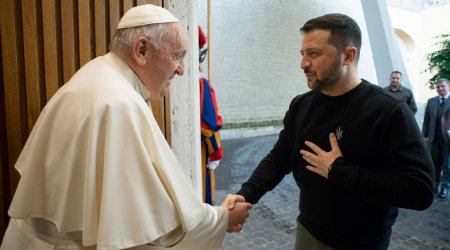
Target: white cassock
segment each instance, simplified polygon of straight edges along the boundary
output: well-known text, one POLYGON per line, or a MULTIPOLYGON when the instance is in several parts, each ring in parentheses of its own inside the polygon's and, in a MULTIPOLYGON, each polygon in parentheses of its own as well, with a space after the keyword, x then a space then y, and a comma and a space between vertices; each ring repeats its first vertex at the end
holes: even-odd
POLYGON ((134 247, 145 249, 160 249, 150 245, 169 246, 175 244, 174 249, 210 249, 219 248, 223 241, 228 222, 228 215, 223 208, 210 206, 201 202, 197 197, 160 130, 148 105, 144 100, 148 95, 141 82, 131 69, 116 54, 110 53, 86 64, 50 100, 39 117, 15 166, 22 176, 9 209, 11 220, 2 244, 2 249, 58 249, 55 245, 68 245, 78 249, 120 249, 134 247))

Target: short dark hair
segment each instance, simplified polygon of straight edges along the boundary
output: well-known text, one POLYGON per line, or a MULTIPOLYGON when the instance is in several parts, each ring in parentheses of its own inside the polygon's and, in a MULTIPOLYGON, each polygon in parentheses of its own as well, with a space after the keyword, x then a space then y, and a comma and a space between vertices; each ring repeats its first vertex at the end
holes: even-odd
POLYGON ((356 59, 358 62, 362 40, 361 35, 361 31, 357 23, 353 19, 346 15, 337 13, 331 13, 310 20, 306 22, 300 30, 304 34, 317 29, 321 29, 330 31, 330 36, 328 42, 336 47, 339 51, 343 51, 347 47, 353 46, 357 48, 357 52, 356 59))
POLYGON ((400 74, 402 77, 402 73, 399 71, 396 70, 391 72, 391 76, 394 74, 400 74))
POLYGON ((443 82, 447 82, 447 84, 450 84, 450 81, 448 79, 444 78, 440 78, 436 80, 435 84, 439 84, 443 82))

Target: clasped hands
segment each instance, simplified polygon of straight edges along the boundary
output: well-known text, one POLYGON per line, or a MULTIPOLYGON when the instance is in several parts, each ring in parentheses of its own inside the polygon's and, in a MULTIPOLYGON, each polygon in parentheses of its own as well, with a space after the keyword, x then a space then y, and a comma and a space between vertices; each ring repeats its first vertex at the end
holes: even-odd
POLYGON ((245 202, 245 198, 240 195, 233 195, 229 194, 225 199, 221 205, 228 213, 228 225, 227 232, 231 233, 232 232, 240 232, 242 229, 246 219, 248 218, 249 214, 248 210, 252 209, 252 204, 245 202))
POLYGON ((331 151, 327 152, 323 150, 315 144, 309 141, 305 141, 305 145, 309 147, 313 152, 305 150, 300 150, 300 154, 302 155, 303 159, 307 161, 310 165, 305 166, 307 169, 328 179, 329 169, 331 165, 337 158, 342 157, 342 154, 338 144, 336 136, 334 133, 330 133, 329 138, 330 139, 331 151))

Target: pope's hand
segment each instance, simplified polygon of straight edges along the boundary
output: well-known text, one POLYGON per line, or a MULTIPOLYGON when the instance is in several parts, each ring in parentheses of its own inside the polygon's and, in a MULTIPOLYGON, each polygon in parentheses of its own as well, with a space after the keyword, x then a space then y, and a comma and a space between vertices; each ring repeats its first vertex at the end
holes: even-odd
POLYGON ((251 203, 246 202, 244 197, 240 195, 228 195, 223 202, 221 206, 227 211, 228 215, 228 225, 227 232, 237 232, 241 231, 246 219, 248 218, 249 214, 248 209, 249 211, 252 207, 251 203))

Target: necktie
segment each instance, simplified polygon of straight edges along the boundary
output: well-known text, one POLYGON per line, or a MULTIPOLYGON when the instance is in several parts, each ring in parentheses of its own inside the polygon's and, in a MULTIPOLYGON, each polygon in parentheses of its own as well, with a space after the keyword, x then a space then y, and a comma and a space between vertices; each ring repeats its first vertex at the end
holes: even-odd
POLYGON ((444 103, 445 105, 446 99, 445 97, 441 97, 441 100, 440 105, 442 106, 444 103))

